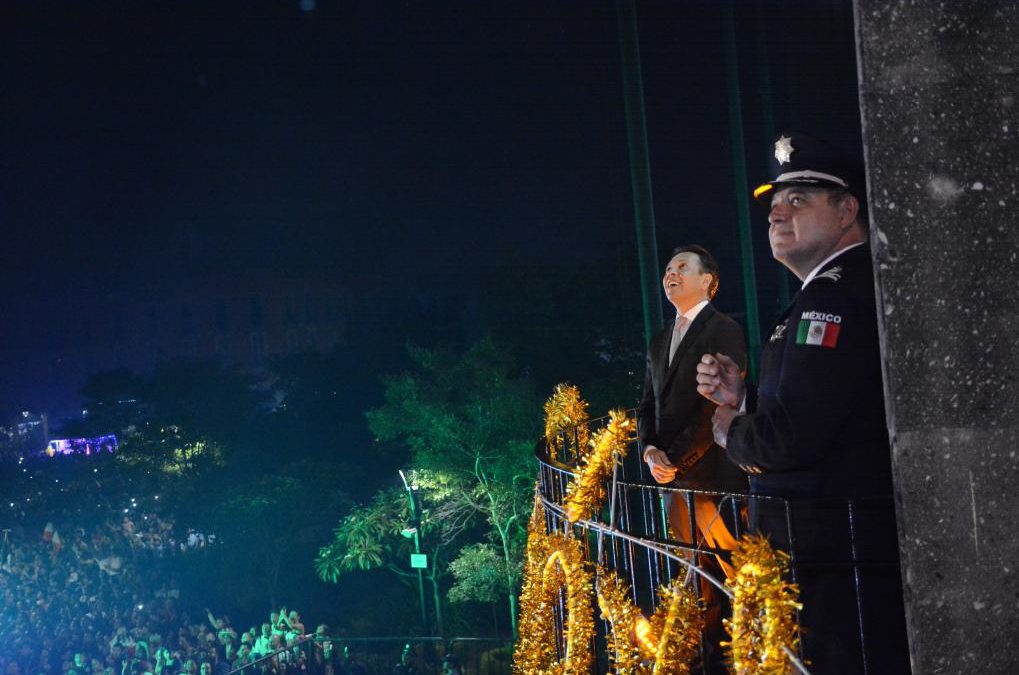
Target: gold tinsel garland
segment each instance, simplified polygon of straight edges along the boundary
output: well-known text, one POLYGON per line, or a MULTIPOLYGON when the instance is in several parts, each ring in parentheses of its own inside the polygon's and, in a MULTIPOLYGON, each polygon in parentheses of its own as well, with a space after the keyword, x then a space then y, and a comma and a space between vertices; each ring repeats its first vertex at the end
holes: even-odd
POLYGON ((522 675, 538 672, 555 659, 555 642, 548 637, 548 623, 545 608, 551 606, 555 598, 545 591, 542 581, 543 566, 549 555, 550 537, 546 530, 545 510, 536 491, 533 510, 528 526, 528 536, 525 553, 522 587, 519 604, 518 640, 514 652, 512 669, 515 674, 522 675))
POLYGON ((582 458, 577 477, 568 487, 564 505, 565 512, 569 522, 574 523, 595 510, 605 499, 604 483, 611 476, 613 468, 618 459, 624 457, 627 451, 627 445, 635 430, 635 421, 627 416, 625 410, 614 410, 609 413, 609 424, 594 435, 592 450, 582 458))
POLYGON ((557 595, 561 588, 565 588, 566 611, 565 628, 566 647, 564 660, 555 664, 546 672, 552 675, 585 675, 589 673, 593 659, 591 643, 595 633, 592 602, 593 579, 579 540, 572 537, 556 538, 556 543, 544 567, 543 582, 545 589, 557 595))
POLYGON ((733 593, 733 615, 724 622, 731 641, 725 643, 729 648, 733 671, 742 675, 783 675, 793 672, 792 665, 782 650, 783 645, 795 652, 798 647, 798 638, 795 612, 803 607, 798 601, 798 586, 785 580, 789 566, 789 556, 785 552, 773 549, 765 537, 758 535, 748 535, 741 538, 731 557, 737 574, 726 580, 726 585, 733 593))
POLYGON ((575 538, 546 533, 545 528, 544 509, 536 495, 534 510, 529 524, 524 577, 520 601, 519 637, 514 653, 513 672, 520 675, 579 675, 588 673, 593 661, 590 645, 595 632, 592 603, 592 576, 585 559, 580 541, 575 538), (565 621, 565 658, 560 661, 556 656, 554 609, 559 604, 560 590, 565 590, 566 614, 565 621))
POLYGON ((629 586, 614 573, 600 566, 597 572, 597 599, 602 619, 609 621, 610 629, 607 639, 608 652, 616 675, 642 675, 648 671, 642 664, 645 658, 642 654, 635 633, 638 620, 643 618, 640 611, 632 601, 629 586))
POLYGON ((700 636, 705 623, 702 605, 693 590, 679 580, 658 589, 659 607, 649 622, 645 620, 631 599, 630 590, 614 573, 599 568, 598 589, 598 601, 603 617, 611 623, 611 632, 607 640, 616 675, 632 675, 687 674, 699 648, 700 636))
POLYGON ((705 623, 703 607, 693 590, 680 579, 676 579, 671 584, 660 587, 658 594, 660 606, 651 619, 651 634, 656 641, 655 657, 652 675, 666 674, 685 675, 690 672, 691 665, 699 649, 700 639, 705 623))
MULTIPOLYGON (((513 669, 514 675, 578 675, 589 672, 594 657, 589 648, 595 631, 591 603, 592 577, 578 539, 547 533, 544 509, 536 491, 534 510, 529 525, 520 608, 519 637, 514 654, 513 669), (557 659, 554 612, 564 594, 566 609, 564 620, 565 659, 557 659)), ((797 585, 785 581, 789 563, 788 554, 773 549, 764 537, 752 535, 743 537, 732 557, 736 574, 725 582, 733 594, 733 617, 725 621, 732 671, 744 675, 784 675, 792 672, 792 666, 781 647, 797 650, 798 640, 795 611, 800 608, 797 585)), ((612 630, 608 640, 612 662, 618 675, 688 674, 704 624, 703 607, 692 590, 678 581, 659 589, 659 608, 648 622, 631 600, 629 590, 615 574, 599 568, 598 603, 603 618, 610 622, 612 630)), ((636 425, 622 410, 611 411, 608 425, 589 440, 587 406, 575 386, 560 384, 545 406, 547 442, 552 450, 564 450, 563 432, 575 427, 579 450, 591 446, 590 451, 581 454, 577 478, 568 488, 564 503, 565 514, 572 524, 595 510, 605 499, 604 485, 619 457, 624 457, 636 425)))
POLYGON ((590 441, 588 403, 582 399, 578 387, 562 383, 554 388, 553 394, 544 405, 545 419, 545 438, 550 448, 560 453, 567 447, 562 433, 572 429, 576 435, 577 447, 572 449, 574 457, 587 447, 590 441))

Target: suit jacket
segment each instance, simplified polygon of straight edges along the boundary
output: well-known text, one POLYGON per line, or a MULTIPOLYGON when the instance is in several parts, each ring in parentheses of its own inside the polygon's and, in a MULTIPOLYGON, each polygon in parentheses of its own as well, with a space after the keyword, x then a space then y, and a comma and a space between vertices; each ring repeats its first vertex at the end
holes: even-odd
POLYGON ((696 392, 696 366, 703 354, 720 352, 729 355, 745 370, 746 364, 746 349, 742 330, 734 320, 716 310, 709 304, 701 310, 689 327, 670 366, 669 353, 673 330, 672 324, 655 336, 649 345, 643 397, 637 409, 638 434, 641 452, 648 445, 653 445, 667 453, 674 464, 694 449, 708 448, 707 454, 685 474, 677 477, 675 485, 688 488, 728 491, 746 491, 746 475, 724 457, 723 452, 713 441, 711 418, 716 405, 696 392))

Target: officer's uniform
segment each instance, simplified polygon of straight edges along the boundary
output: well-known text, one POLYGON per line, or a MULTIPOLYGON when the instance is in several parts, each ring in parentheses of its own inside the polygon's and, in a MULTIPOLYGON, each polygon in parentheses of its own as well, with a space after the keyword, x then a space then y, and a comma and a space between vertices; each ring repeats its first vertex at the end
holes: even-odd
MULTIPOLYGON (((888 438, 885 416, 873 278, 868 243, 844 249, 819 267, 772 329, 762 348, 759 388, 748 392, 747 414, 734 418, 727 437, 726 453, 732 462, 762 470, 751 481, 753 494, 785 498, 792 506, 787 514, 783 501, 757 499, 750 512, 756 525, 777 547, 792 552, 804 609, 801 614, 806 657, 813 662, 812 673, 863 673, 859 611, 863 616, 863 637, 870 673, 908 672, 888 438), (857 604, 857 577, 863 601, 857 604)), ((842 187, 866 201, 862 166, 817 139, 795 133, 781 135, 772 164, 777 178, 754 192, 767 197, 788 186, 842 187)))

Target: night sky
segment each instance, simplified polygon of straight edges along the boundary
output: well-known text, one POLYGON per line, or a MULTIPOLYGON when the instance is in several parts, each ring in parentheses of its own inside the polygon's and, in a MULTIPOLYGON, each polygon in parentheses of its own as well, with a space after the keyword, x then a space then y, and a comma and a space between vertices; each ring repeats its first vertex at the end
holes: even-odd
MULTIPOLYGON (((437 294, 486 311, 465 313, 469 333, 483 333, 487 316, 511 313, 522 301, 512 280, 538 269, 549 281, 603 277, 607 266, 637 267, 615 9, 613 2, 391 2, 287 1, 51 2, 6 2, 0 12, 0 106, 0 211, 6 239, 1 266, 5 405, 55 411, 70 407, 83 370, 53 356, 56 343, 72 341, 88 298, 157 281, 166 284, 203 276, 316 274, 329 277, 380 304, 437 294)), ((713 250, 724 267, 719 307, 737 314, 743 307, 726 100, 721 2, 638 2, 652 177, 660 258, 679 243, 699 242, 713 250)), ((770 110, 777 129, 794 127, 818 133, 852 150, 860 142, 850 2, 735 2, 749 181, 766 179, 765 81, 770 81, 770 110)), ((754 212, 761 321, 775 313, 779 270, 767 252, 763 210, 754 212)), ((605 307, 600 284, 578 286, 572 302, 591 317, 605 307)), ((643 344, 637 273, 619 293, 632 297, 633 347, 643 344)), ((398 335, 378 348, 400 350, 405 338, 398 335)))

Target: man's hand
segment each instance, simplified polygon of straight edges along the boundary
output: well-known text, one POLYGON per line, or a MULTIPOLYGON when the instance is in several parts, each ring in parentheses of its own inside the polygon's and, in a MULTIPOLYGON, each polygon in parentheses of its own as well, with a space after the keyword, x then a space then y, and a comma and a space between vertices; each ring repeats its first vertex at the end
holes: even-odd
POLYGON ((677 469, 669 460, 667 454, 663 451, 653 446, 648 446, 644 453, 644 461, 647 463, 654 478, 658 483, 663 484, 669 483, 673 481, 677 473, 677 469))
POLYGON ((712 418, 712 428, 715 443, 724 448, 726 447, 728 434, 732 421, 739 413, 733 407, 726 405, 721 405, 716 408, 712 418))
POLYGON ((720 405, 738 408, 742 403, 745 393, 745 387, 743 376, 737 363, 725 354, 717 353, 713 354, 704 354, 697 366, 697 391, 702 395, 720 405))

